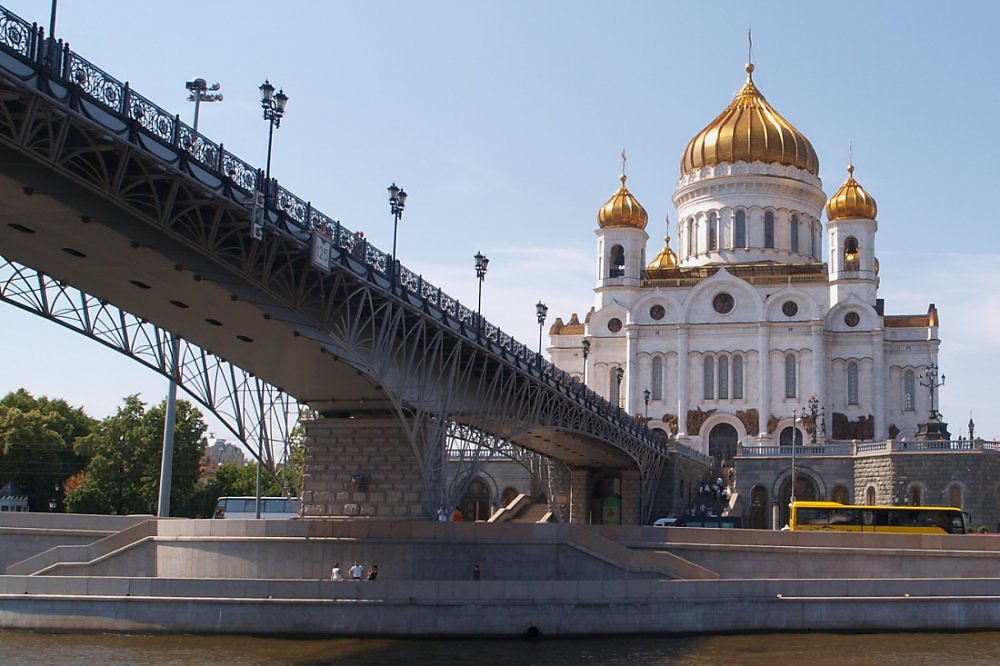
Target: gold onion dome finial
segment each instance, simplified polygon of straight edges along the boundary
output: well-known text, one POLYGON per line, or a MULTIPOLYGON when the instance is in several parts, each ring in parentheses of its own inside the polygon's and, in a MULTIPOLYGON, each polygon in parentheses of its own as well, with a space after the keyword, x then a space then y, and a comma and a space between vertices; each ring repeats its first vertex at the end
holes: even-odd
POLYGON ((689 142, 682 156, 680 170, 682 175, 706 166, 715 166, 723 163, 752 162, 777 163, 802 169, 816 176, 819 172, 818 156, 808 139, 770 106, 753 82, 752 75, 755 69, 751 62, 745 66, 747 80, 727 108, 689 142))
POLYGON ((853 177, 854 167, 852 162, 848 167, 848 177, 833 196, 829 200, 826 207, 827 220, 848 219, 861 219, 876 220, 877 206, 875 201, 853 177))
POLYGON ((601 228, 614 227, 629 227, 644 229, 648 221, 648 215, 646 211, 630 192, 625 185, 627 178, 624 167, 626 159, 624 149, 622 155, 623 166, 620 178, 621 184, 617 191, 601 208, 598 213, 598 223, 601 228))
POLYGON ((657 255, 651 263, 647 266, 647 270, 666 269, 676 268, 678 265, 678 260, 676 255, 670 247, 670 236, 666 235, 664 240, 665 244, 663 249, 657 255))

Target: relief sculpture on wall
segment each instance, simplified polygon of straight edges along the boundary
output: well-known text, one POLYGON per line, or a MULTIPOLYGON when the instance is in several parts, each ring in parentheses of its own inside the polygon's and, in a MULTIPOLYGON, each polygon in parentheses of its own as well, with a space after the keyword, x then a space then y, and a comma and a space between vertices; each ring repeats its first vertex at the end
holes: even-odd
POLYGON ((704 422, 717 410, 713 409, 705 411, 699 407, 693 410, 689 410, 687 416, 687 428, 686 432, 689 434, 695 434, 699 433, 704 422))

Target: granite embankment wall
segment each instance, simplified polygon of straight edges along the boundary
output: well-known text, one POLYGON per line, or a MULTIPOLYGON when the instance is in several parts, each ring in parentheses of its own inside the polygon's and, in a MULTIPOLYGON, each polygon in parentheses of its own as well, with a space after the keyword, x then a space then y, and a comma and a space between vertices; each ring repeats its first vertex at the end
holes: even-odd
POLYGON ((477 635, 635 633, 708 633, 768 630, 839 631, 1000 629, 999 537, 990 536, 865 535, 669 528, 351 520, 211 521, 120 519, 121 532, 102 533, 88 517, 75 517, 74 527, 35 519, 35 533, 0 516, 4 576, 0 576, 0 628, 326 635, 477 635), (354 559, 380 564, 380 580, 360 583, 326 581, 332 561, 348 565, 354 559), (12 563, 8 553, 23 554, 49 530, 52 543, 91 529, 103 537, 82 546, 55 548, 12 563), (484 580, 470 581, 471 564, 480 564, 484 580))

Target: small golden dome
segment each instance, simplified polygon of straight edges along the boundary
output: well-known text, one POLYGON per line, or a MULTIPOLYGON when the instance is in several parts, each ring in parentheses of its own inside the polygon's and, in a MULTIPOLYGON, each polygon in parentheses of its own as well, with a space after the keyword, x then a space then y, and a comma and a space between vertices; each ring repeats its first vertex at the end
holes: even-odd
POLYGON ((826 208, 828 220, 847 219, 862 219, 875 220, 877 211, 877 206, 875 201, 853 177, 854 167, 852 163, 848 168, 848 177, 828 202, 826 208))
POLYGON ((620 178, 621 184, 618 190, 602 207, 598 213, 598 223, 601 228, 614 227, 631 227, 643 229, 647 226, 648 216, 646 211, 625 186, 627 176, 623 173, 620 178))
POLYGON ((691 140, 685 149, 681 162, 681 175, 703 167, 725 163, 748 162, 778 163, 803 169, 816 176, 819 172, 818 156, 807 138, 773 109, 753 83, 752 76, 754 69, 753 64, 747 64, 747 81, 726 109, 691 140))
POLYGON ((666 269, 676 268, 678 264, 677 256, 669 246, 670 238, 668 234, 665 238, 665 246, 657 255, 651 263, 647 266, 647 270, 666 269))

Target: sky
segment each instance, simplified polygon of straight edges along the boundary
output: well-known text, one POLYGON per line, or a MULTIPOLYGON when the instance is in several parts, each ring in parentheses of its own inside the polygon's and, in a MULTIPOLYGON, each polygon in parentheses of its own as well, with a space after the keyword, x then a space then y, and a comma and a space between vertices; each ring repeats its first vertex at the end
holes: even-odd
MULTIPOLYGON (((727 106, 744 81, 748 30, 753 30, 754 81, 773 107, 810 139, 819 156, 824 190, 829 197, 843 181, 852 154, 856 178, 878 202, 877 253, 886 314, 923 314, 933 302, 940 312, 940 409, 957 437, 974 417, 977 435, 1000 440, 1000 417, 991 378, 1000 366, 1000 224, 992 220, 988 194, 996 189, 999 40, 994 35, 1000 4, 980 2, 881 1, 707 2, 552 0, 461 1, 173 0, 168 3, 60 0, 55 31, 74 51, 190 124, 194 113, 183 83, 196 77, 220 83, 224 101, 201 106, 199 130, 248 162, 265 165, 268 126, 261 115, 258 88, 265 78, 288 95, 287 113, 273 139, 272 174, 282 185, 388 252, 394 231, 385 188, 394 181, 410 195, 397 234, 401 262, 473 308, 478 293, 473 257, 479 250, 491 259, 483 287, 483 316, 532 347, 537 339, 536 301, 549 305, 549 321, 588 311, 594 299, 597 211, 617 189, 622 148, 628 152, 628 187, 649 213, 647 256, 655 256, 666 233, 677 239, 672 197, 685 144, 727 106)), ((130 393, 154 404, 164 398, 167 380, 79 335, 8 306, 0 308, 0 343, 7 352, 0 375, 0 395, 24 386, 34 394, 65 399, 98 419, 113 413, 130 393)), ((1 6, 48 27, 51 0, 0 0, 1 6)), ((208 418, 212 432, 225 436, 218 424, 208 418)))

